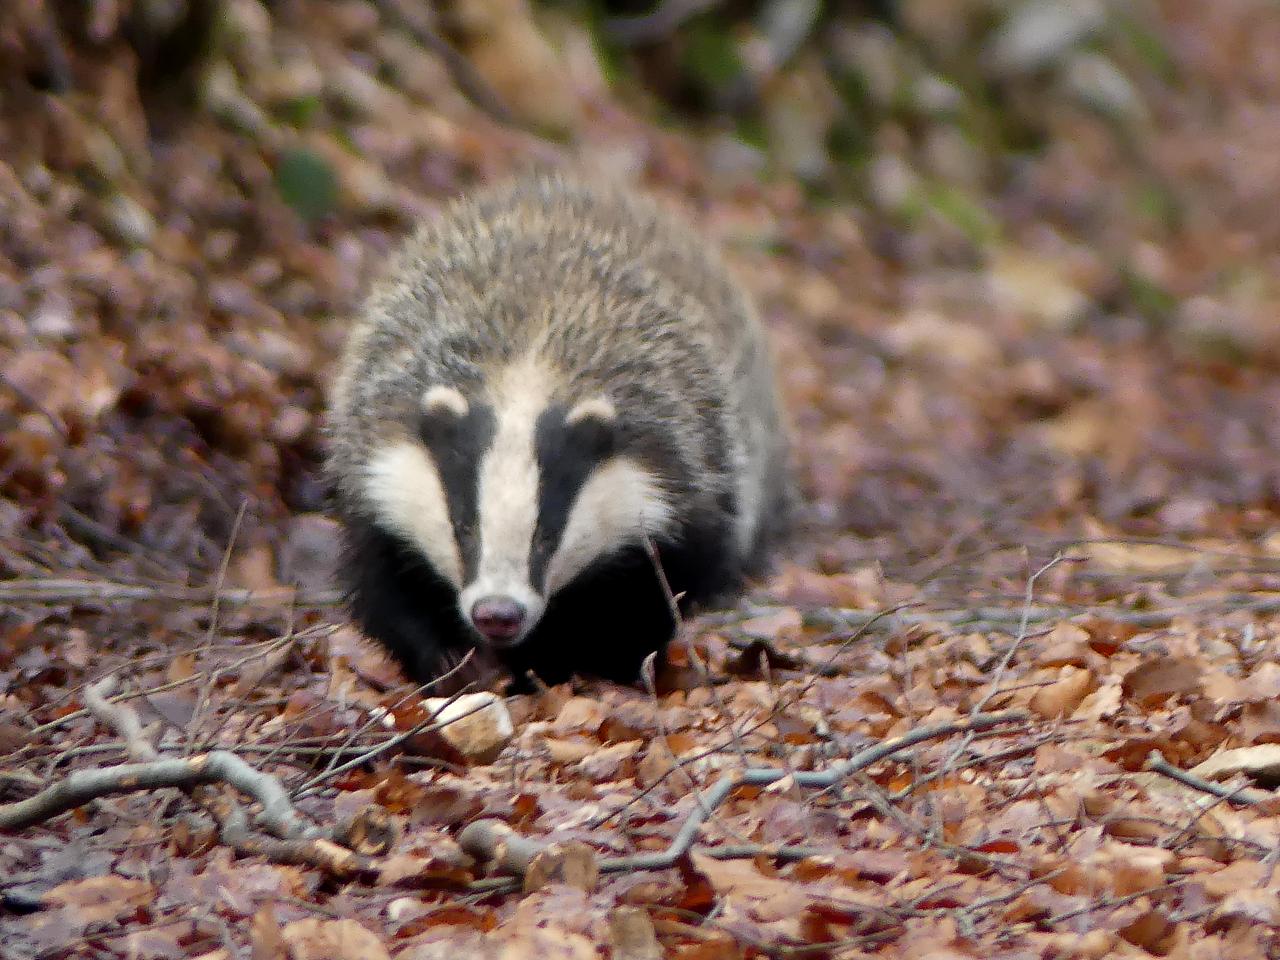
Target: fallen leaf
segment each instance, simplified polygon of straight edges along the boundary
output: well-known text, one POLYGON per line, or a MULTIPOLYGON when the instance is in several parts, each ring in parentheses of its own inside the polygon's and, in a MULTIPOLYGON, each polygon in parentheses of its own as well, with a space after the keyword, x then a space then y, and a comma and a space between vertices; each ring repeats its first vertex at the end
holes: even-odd
POLYGON ((552 725, 556 733, 562 734, 586 729, 594 731, 599 729, 605 718, 604 705, 598 700, 586 697, 573 697, 564 704, 552 725))
POLYGON ((1079 706, 1093 687, 1094 679, 1091 671, 1068 666, 1062 669, 1059 680, 1047 686, 1037 689, 1031 698, 1029 705, 1034 712, 1046 719, 1052 719, 1069 715, 1079 706))
POLYGON ((152 902, 155 896, 155 888, 145 880, 124 878, 113 874, 63 883, 47 891, 42 898, 46 904, 65 908, 80 922, 85 924, 105 922, 116 919, 152 902))
POLYGON ((1241 890, 1259 889, 1269 872, 1266 866, 1258 861, 1250 860, 1239 860, 1213 872, 1201 872, 1197 876, 1207 895, 1215 899, 1221 899, 1241 890))
POLYGON ((306 918, 286 925, 280 933, 289 953, 289 960, 390 960, 390 955, 380 940, 358 922, 352 919, 332 920, 316 918, 306 918))
POLYGON ((585 843, 571 841, 552 844, 535 855, 525 872, 523 887, 526 893, 540 889, 551 883, 562 883, 574 888, 588 892, 594 889, 598 881, 599 867, 595 851, 585 843))
POLYGON ((1210 926, 1217 927, 1225 922, 1240 921, 1259 924, 1274 929, 1280 925, 1280 901, 1274 889, 1239 889, 1228 894, 1214 913, 1210 926))
POLYGON ((791 608, 783 608, 762 616, 744 621, 739 626, 740 631, 750 637, 765 640, 792 639, 798 635, 804 622, 798 610, 791 608))
POLYGON ((1153 706, 1170 697, 1197 692, 1201 689, 1202 666, 1194 661, 1176 657, 1158 657, 1144 662, 1131 670, 1123 677, 1122 688, 1126 697, 1142 706, 1153 706))
POLYGON ((609 914, 610 938, 614 960, 661 960, 664 954, 657 940, 653 924, 647 911, 639 907, 619 906, 609 914))
POLYGON ((290 960, 282 929, 270 904, 266 903, 253 916, 249 925, 249 938, 251 954, 251 960, 290 960))
POLYGON ((1217 780, 1224 779, 1240 773, 1244 773, 1261 784, 1268 785, 1280 784, 1280 744, 1261 744, 1255 746, 1229 749, 1213 756, 1191 769, 1191 773, 1204 779, 1217 780))

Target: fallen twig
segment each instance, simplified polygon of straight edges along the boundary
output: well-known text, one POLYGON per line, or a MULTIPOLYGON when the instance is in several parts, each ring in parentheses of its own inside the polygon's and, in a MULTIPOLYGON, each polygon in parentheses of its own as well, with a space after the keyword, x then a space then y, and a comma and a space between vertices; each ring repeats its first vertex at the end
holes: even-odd
POLYGON ((154 745, 147 740, 136 712, 128 704, 108 700, 116 682, 111 675, 85 687, 84 700, 91 714, 124 738, 127 754, 138 762, 96 770, 78 771, 36 796, 0 809, 0 828, 21 829, 103 796, 173 786, 186 792, 217 824, 219 840, 242 855, 259 855, 278 863, 314 866, 337 878, 372 877, 377 873, 371 859, 333 842, 297 814, 281 784, 271 775, 257 770, 233 754, 223 750, 186 758, 162 759, 154 745), (242 805, 214 785, 227 784, 258 801, 262 808, 255 821, 273 836, 254 833, 242 805))
POLYGON ((848 759, 822 771, 788 771, 777 768, 750 768, 724 777, 700 796, 699 801, 668 848, 661 852, 603 861, 601 871, 610 872, 632 869, 663 869, 671 866, 691 848, 701 825, 714 809, 739 785, 766 785, 790 776, 798 786, 825 788, 832 786, 852 774, 919 743, 960 732, 966 732, 1026 721, 1028 716, 1024 711, 1013 710, 987 714, 978 714, 946 723, 916 729, 905 735, 865 749, 848 759))
MULTIPOLYGON (((216 668, 215 673, 221 675, 232 673, 275 652, 284 644, 297 641, 305 637, 331 628, 313 628, 303 633, 284 636, 256 645, 252 652, 224 667, 216 668)), ((147 697, 206 680, 210 675, 208 671, 199 671, 190 675, 147 689, 123 693, 110 698, 110 703, 119 703, 134 699, 147 697)), ((31 729, 27 735, 34 739, 49 731, 90 715, 91 711, 84 709, 70 712, 31 729)), ((151 658, 133 662, 134 667, 144 666, 151 658)), ((191 652, 213 649, 209 644, 191 652)))
POLYGON ((136 601, 209 602, 216 597, 221 603, 276 606, 292 604, 302 607, 332 606, 343 602, 339 591, 301 591, 292 587, 264 590, 229 588, 217 590, 207 587, 188 587, 179 585, 129 584, 103 580, 51 579, 23 579, 0 580, 0 602, 58 603, 136 601))
MULTIPOLYGON (((1029 714, 1018 709, 971 716, 914 730, 900 737, 880 743, 822 771, 790 771, 779 768, 750 768, 727 775, 696 797, 695 806, 665 851, 600 860, 599 871, 603 873, 666 869, 674 865, 692 849, 702 825, 738 786, 764 786, 790 776, 798 786, 824 788, 832 786, 850 775, 922 742, 957 733, 984 730, 1003 725, 1025 722, 1029 714)), ((475 855, 497 859, 499 866, 517 875, 546 844, 514 834, 507 825, 497 821, 486 819, 474 822, 464 829, 459 843, 475 855)), ((752 845, 740 845, 740 849, 722 848, 721 856, 728 859, 733 851, 747 857, 766 852, 752 845)))
POLYGON ((1246 805, 1253 805, 1277 800, 1276 794, 1256 788, 1242 787, 1233 788, 1206 780, 1167 762, 1158 751, 1151 751, 1144 765, 1145 770, 1159 773, 1194 789, 1230 802, 1246 805))
POLYGON ((664 0, 653 12, 640 16, 607 20, 605 24, 606 32, 614 41, 624 45, 637 45, 659 41, 668 37, 690 18, 712 9, 720 4, 723 0, 664 0))
POLYGON ((116 687, 116 678, 111 674, 87 686, 82 693, 87 708, 93 716, 119 734, 124 741, 125 751, 137 762, 147 762, 159 759, 159 753, 155 747, 146 737, 136 711, 124 704, 107 700, 116 687))
POLYGON ((402 0, 376 0, 376 6, 389 24, 406 32, 422 46, 439 57, 461 93, 477 107, 502 124, 515 125, 516 121, 511 112, 468 59, 448 42, 434 27, 429 10, 402 0))
POLYGON ((1023 606, 1020 614, 1018 631, 1013 641, 1008 647, 997 666, 986 692, 974 706, 971 712, 974 716, 980 713, 1000 690, 1001 683, 1018 650, 1026 639, 1031 621, 1031 611, 1035 585, 1039 578, 1067 558, 1059 554, 1038 569, 1027 579, 1023 606))
MULTIPOLYGON (((486 818, 469 823, 459 836, 459 843, 463 850, 480 860, 492 863, 502 872, 522 879, 525 891, 529 892, 554 881, 563 882, 587 891, 594 889, 600 870, 596 852, 582 841, 542 842, 519 835, 508 825, 500 820, 486 818)), ((481 885, 500 890, 505 878, 498 876, 481 885)))
MULTIPOLYGON (((305 783, 294 791, 294 796, 302 796, 323 783, 372 760, 405 742, 423 734, 439 731, 449 724, 489 708, 490 703, 482 703, 441 723, 437 718, 471 687, 470 683, 448 698, 447 702, 420 723, 383 741, 360 753, 350 760, 335 766, 331 766, 305 783)), ((428 687, 433 683, 438 683, 448 678, 448 673, 423 686, 428 687)), ((450 673, 461 669, 469 658, 463 658, 450 673)))
MULTIPOLYGON (((905 627, 939 625, 958 627, 980 628, 992 632, 1009 632, 1013 635, 1027 625, 1064 621, 1083 616, 1093 616, 1142 629, 1166 628, 1177 618, 1226 610, 1260 614, 1280 612, 1280 596, 1273 594, 1242 594, 1225 595, 1208 600, 1155 610, 1128 610, 1105 605, 1081 605, 989 606, 916 612, 904 611, 887 616, 881 611, 831 607, 801 610, 805 625, 833 629, 860 627, 874 623, 887 630, 899 630, 905 627)), ((768 605, 755 605, 742 607, 730 618, 714 619, 709 622, 727 623, 746 618, 763 617, 777 612, 781 607, 768 605)))
POLYGON ((251 831, 244 811, 231 797, 215 792, 197 798, 201 805, 213 818, 218 826, 220 840, 241 855, 258 855, 277 863, 316 867, 335 877, 372 879, 378 871, 371 859, 346 848, 325 837, 317 835, 288 837, 264 836, 251 831))
POLYGON ((164 788, 192 788, 204 784, 225 783, 258 801, 263 807, 258 819, 263 828, 281 838, 310 835, 315 831, 294 810, 286 792, 274 777, 256 770, 234 754, 224 751, 214 751, 187 758, 160 759, 73 772, 56 784, 30 798, 0 807, 0 829, 21 829, 54 817, 99 797, 164 788))

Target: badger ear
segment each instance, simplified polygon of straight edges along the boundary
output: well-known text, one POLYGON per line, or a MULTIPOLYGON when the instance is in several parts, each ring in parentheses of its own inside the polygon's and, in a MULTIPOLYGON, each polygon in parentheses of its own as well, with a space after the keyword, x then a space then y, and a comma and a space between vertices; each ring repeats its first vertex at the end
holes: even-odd
POLYGON ((580 401, 570 408, 566 415, 565 420, 569 426, 574 426, 586 420, 592 420, 607 424, 611 424, 617 421, 617 411, 611 401, 603 395, 596 395, 580 401))
POLYGON ((437 384, 428 388, 423 394, 421 400, 421 408, 423 413, 429 416, 447 415, 461 419, 467 416, 469 409, 469 404, 466 398, 460 391, 453 387, 441 384, 437 384))
POLYGON ((602 460, 614 454, 618 444, 619 424, 616 409, 606 396, 595 396, 580 401, 568 410, 565 419, 574 447, 586 453, 594 460, 602 460))

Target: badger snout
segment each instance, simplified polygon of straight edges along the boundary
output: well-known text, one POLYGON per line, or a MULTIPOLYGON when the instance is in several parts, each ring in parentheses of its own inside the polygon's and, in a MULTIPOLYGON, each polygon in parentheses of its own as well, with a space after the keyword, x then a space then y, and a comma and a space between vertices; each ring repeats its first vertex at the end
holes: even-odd
POLYGON ((500 646, 510 644, 519 639, 523 631, 527 617, 527 611, 524 606, 512 597, 503 595, 492 595, 479 598, 470 609, 470 619, 477 631, 489 642, 500 646))

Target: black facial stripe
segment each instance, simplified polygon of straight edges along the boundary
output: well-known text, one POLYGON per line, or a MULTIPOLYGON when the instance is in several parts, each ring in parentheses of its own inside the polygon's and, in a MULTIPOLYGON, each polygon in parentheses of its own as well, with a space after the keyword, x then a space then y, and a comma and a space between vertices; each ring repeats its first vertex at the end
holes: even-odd
POLYGON ((538 465, 538 516, 530 558, 530 575, 534 588, 544 590, 546 566, 560 541, 578 493, 593 469, 616 452, 619 441, 619 424, 589 417, 571 424, 566 422, 567 407, 556 405, 549 408, 539 416, 535 429, 535 452, 538 465))
POLYGON ((484 404, 472 403, 464 415, 460 416, 450 409, 437 407, 423 413, 419 425, 419 436, 435 462, 445 494, 451 522, 462 560, 464 583, 473 577, 478 559, 478 475, 480 461, 491 444, 496 428, 493 410, 484 404))

